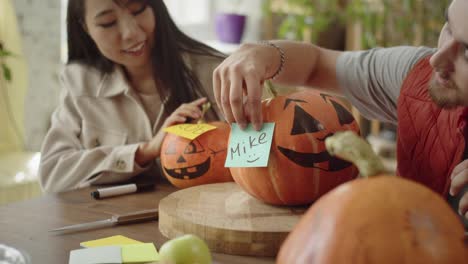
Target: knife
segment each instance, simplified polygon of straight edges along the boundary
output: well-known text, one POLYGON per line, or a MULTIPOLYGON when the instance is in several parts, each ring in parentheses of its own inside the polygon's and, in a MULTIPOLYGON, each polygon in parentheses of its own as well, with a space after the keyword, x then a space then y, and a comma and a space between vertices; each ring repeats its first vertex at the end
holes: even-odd
POLYGON ((149 210, 138 211, 130 213, 119 215, 113 215, 111 218, 97 221, 84 223, 57 228, 49 231, 49 232, 62 233, 66 233, 82 231, 107 227, 118 225, 123 225, 154 220, 158 220, 158 209, 151 209, 149 210))

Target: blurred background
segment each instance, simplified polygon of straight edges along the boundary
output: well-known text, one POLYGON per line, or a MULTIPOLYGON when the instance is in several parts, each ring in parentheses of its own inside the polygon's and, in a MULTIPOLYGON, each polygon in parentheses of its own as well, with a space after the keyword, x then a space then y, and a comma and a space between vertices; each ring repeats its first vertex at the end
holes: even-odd
MULTIPOLYGON (((340 50, 357 50, 380 46, 415 45, 436 46, 439 32, 444 22, 444 12, 451 0, 164 0, 178 26, 189 35, 227 54, 235 50, 244 42, 253 42, 264 39, 288 39, 316 43, 329 48, 340 50)), ((37 169, 40 157, 40 146, 50 124, 50 115, 57 105, 59 98, 58 74, 66 58, 67 50, 65 25, 67 0, 0 0, 0 205, 39 196, 41 192, 37 180, 37 169)), ((353 113, 361 125, 362 133, 371 143, 374 148, 384 159, 388 170, 395 170, 395 126, 364 119, 354 108, 353 113)), ((281 87, 282 92, 290 92, 301 87, 281 87)))

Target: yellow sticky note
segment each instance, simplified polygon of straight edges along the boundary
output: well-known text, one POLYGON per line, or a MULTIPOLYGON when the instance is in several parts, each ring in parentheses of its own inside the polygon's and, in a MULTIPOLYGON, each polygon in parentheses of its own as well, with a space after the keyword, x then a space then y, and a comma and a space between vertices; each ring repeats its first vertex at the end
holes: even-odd
POLYGON ((128 238, 124 236, 120 235, 119 235, 114 236, 90 241, 82 242, 80 244, 80 246, 87 248, 105 246, 119 246, 131 244, 142 244, 142 242, 128 238))
POLYGON ((159 260, 159 255, 153 243, 143 243, 145 244, 140 244, 122 245, 122 263, 139 263, 154 262, 159 260))
POLYGON ((180 124, 178 125, 177 125, 165 128, 164 131, 170 133, 186 138, 192 140, 201 135, 211 130, 216 129, 216 126, 211 125, 207 124, 180 124))

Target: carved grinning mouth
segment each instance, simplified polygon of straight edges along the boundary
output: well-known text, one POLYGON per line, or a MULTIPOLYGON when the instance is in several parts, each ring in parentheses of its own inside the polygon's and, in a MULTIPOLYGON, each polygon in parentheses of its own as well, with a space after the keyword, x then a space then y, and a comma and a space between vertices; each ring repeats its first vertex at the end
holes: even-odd
POLYGON ((209 156, 206 161, 197 165, 188 167, 171 169, 164 167, 165 172, 171 177, 178 179, 187 180, 189 180, 197 178, 203 175, 209 170, 210 166, 211 159, 209 156))
POLYGON ((315 168, 326 171, 338 171, 346 168, 351 166, 352 164, 348 162, 332 156, 326 151, 318 153, 305 153, 297 152, 293 150, 285 148, 278 146, 278 150, 291 161, 302 167, 309 168, 315 168), (328 162, 328 169, 318 166, 318 163, 328 162))

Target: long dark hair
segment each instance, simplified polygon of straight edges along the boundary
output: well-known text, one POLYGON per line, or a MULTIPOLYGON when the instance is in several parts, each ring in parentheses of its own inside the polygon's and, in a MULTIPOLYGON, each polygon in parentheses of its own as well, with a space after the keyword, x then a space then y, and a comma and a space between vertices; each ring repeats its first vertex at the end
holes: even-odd
MULTIPOLYGON (((193 54, 211 56, 224 59, 225 55, 208 46, 193 39, 182 32, 176 25, 172 19, 163 0, 143 0, 154 10, 156 28, 155 33, 155 42, 151 57, 154 70, 153 74, 161 100, 165 100, 166 111, 171 112, 177 108, 180 104, 189 102, 194 100, 200 95, 207 96, 197 76, 184 62, 182 55, 185 52, 193 54)), ((114 69, 114 63, 102 55, 94 42, 85 30, 85 9, 84 0, 69 0, 67 14, 68 52, 68 63, 76 62, 80 62, 98 69, 103 73, 111 73, 114 69)))

